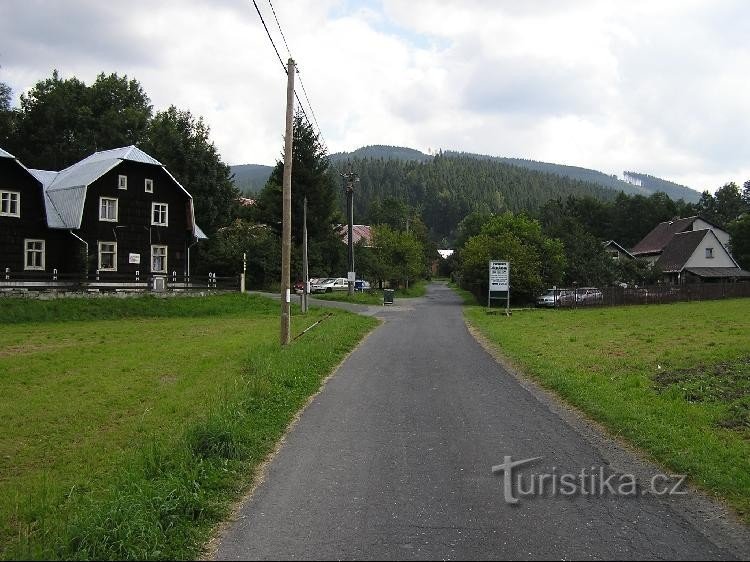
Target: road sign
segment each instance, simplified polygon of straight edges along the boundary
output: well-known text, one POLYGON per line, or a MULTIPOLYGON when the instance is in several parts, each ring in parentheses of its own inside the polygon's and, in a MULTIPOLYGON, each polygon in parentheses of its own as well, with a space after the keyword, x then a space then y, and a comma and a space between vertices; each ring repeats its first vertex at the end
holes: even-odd
POLYGON ((510 313, 509 307, 510 297, 510 263, 507 261, 489 261, 489 268, 488 305, 488 311, 491 307, 492 299, 505 300, 506 314, 510 313))
POLYGON ((509 289, 509 262, 505 261, 490 261, 489 270, 489 287, 491 292, 496 291, 500 291, 507 292, 509 289))

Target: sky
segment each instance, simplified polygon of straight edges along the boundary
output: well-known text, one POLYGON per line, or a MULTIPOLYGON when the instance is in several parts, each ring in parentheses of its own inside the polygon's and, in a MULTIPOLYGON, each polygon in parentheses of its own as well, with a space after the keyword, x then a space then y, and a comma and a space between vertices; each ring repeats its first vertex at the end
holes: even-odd
MULTIPOLYGON (((454 150, 584 166, 620 176, 624 170, 646 173, 712 192, 730 180, 741 184, 750 179, 750 3, 745 0, 459 0, 277 0, 273 5, 292 56, 299 67, 297 91, 311 120, 315 119, 329 152, 350 151, 369 144, 405 146, 428 152, 454 150), (312 111, 299 84, 301 77, 312 111)), ((255 163, 272 165, 282 157, 284 127, 286 76, 251 0, 1 0, 0 5, 0 81, 12 87, 16 106, 22 93, 57 69, 63 78, 76 77, 90 85, 99 73, 116 73, 139 80, 157 112, 173 105, 204 118, 223 160, 229 164, 255 163)), ((255 0, 284 62, 289 56, 268 0, 255 0)))

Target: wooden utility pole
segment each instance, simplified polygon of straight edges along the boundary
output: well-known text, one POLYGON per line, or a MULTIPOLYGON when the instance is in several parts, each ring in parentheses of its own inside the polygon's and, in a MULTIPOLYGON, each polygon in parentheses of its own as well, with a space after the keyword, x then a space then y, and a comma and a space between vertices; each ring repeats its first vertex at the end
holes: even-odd
POLYGON ((308 265, 308 255, 307 224, 307 198, 305 197, 303 201, 303 245, 302 249, 303 271, 303 281, 302 312, 306 313, 308 309, 309 276, 308 265))
POLYGON ((291 235, 291 185, 292 163, 293 131, 294 85, 295 64, 293 59, 289 58, 287 72, 288 77, 287 92, 286 121, 284 168, 283 172, 282 249, 281 294, 281 319, 280 342, 283 347, 290 343, 290 304, 291 300, 290 281, 291 235))

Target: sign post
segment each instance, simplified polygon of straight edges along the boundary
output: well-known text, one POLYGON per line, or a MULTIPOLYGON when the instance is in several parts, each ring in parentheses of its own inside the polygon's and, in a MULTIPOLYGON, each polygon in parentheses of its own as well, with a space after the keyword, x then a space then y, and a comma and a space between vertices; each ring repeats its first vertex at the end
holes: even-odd
POLYGON ((504 300, 506 305, 506 315, 510 315, 510 263, 506 261, 489 261, 488 310, 491 309, 492 300, 504 300))

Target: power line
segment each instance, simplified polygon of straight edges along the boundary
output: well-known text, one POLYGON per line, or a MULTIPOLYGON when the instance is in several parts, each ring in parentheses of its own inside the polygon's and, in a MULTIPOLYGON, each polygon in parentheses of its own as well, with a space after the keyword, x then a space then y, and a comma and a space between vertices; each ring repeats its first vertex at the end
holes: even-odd
POLYGON ((283 32, 281 28, 280 24, 271 0, 267 0, 270 6, 275 20, 280 33, 285 45, 290 58, 292 58, 291 52, 283 32))
MULTIPOLYGON (((304 96, 311 113, 323 146, 327 148, 324 136, 313 107, 311 103, 302 79, 298 66, 296 70, 304 96)), ((253 4, 270 41, 285 74, 289 73, 287 69, 263 17, 256 0, 253 0, 253 4)), ((290 59, 293 59, 289 45, 284 34, 271 0, 268 0, 274 18, 290 59)), ((299 108, 308 124, 312 125, 302 102, 296 90, 295 89, 294 95, 298 103, 299 108)), ((335 165, 331 161, 331 165, 336 169, 335 165)))
POLYGON ((286 75, 287 69, 280 55, 273 39, 270 33, 258 6, 255 0, 253 0, 253 3, 263 26, 266 32, 280 63, 286 75))

